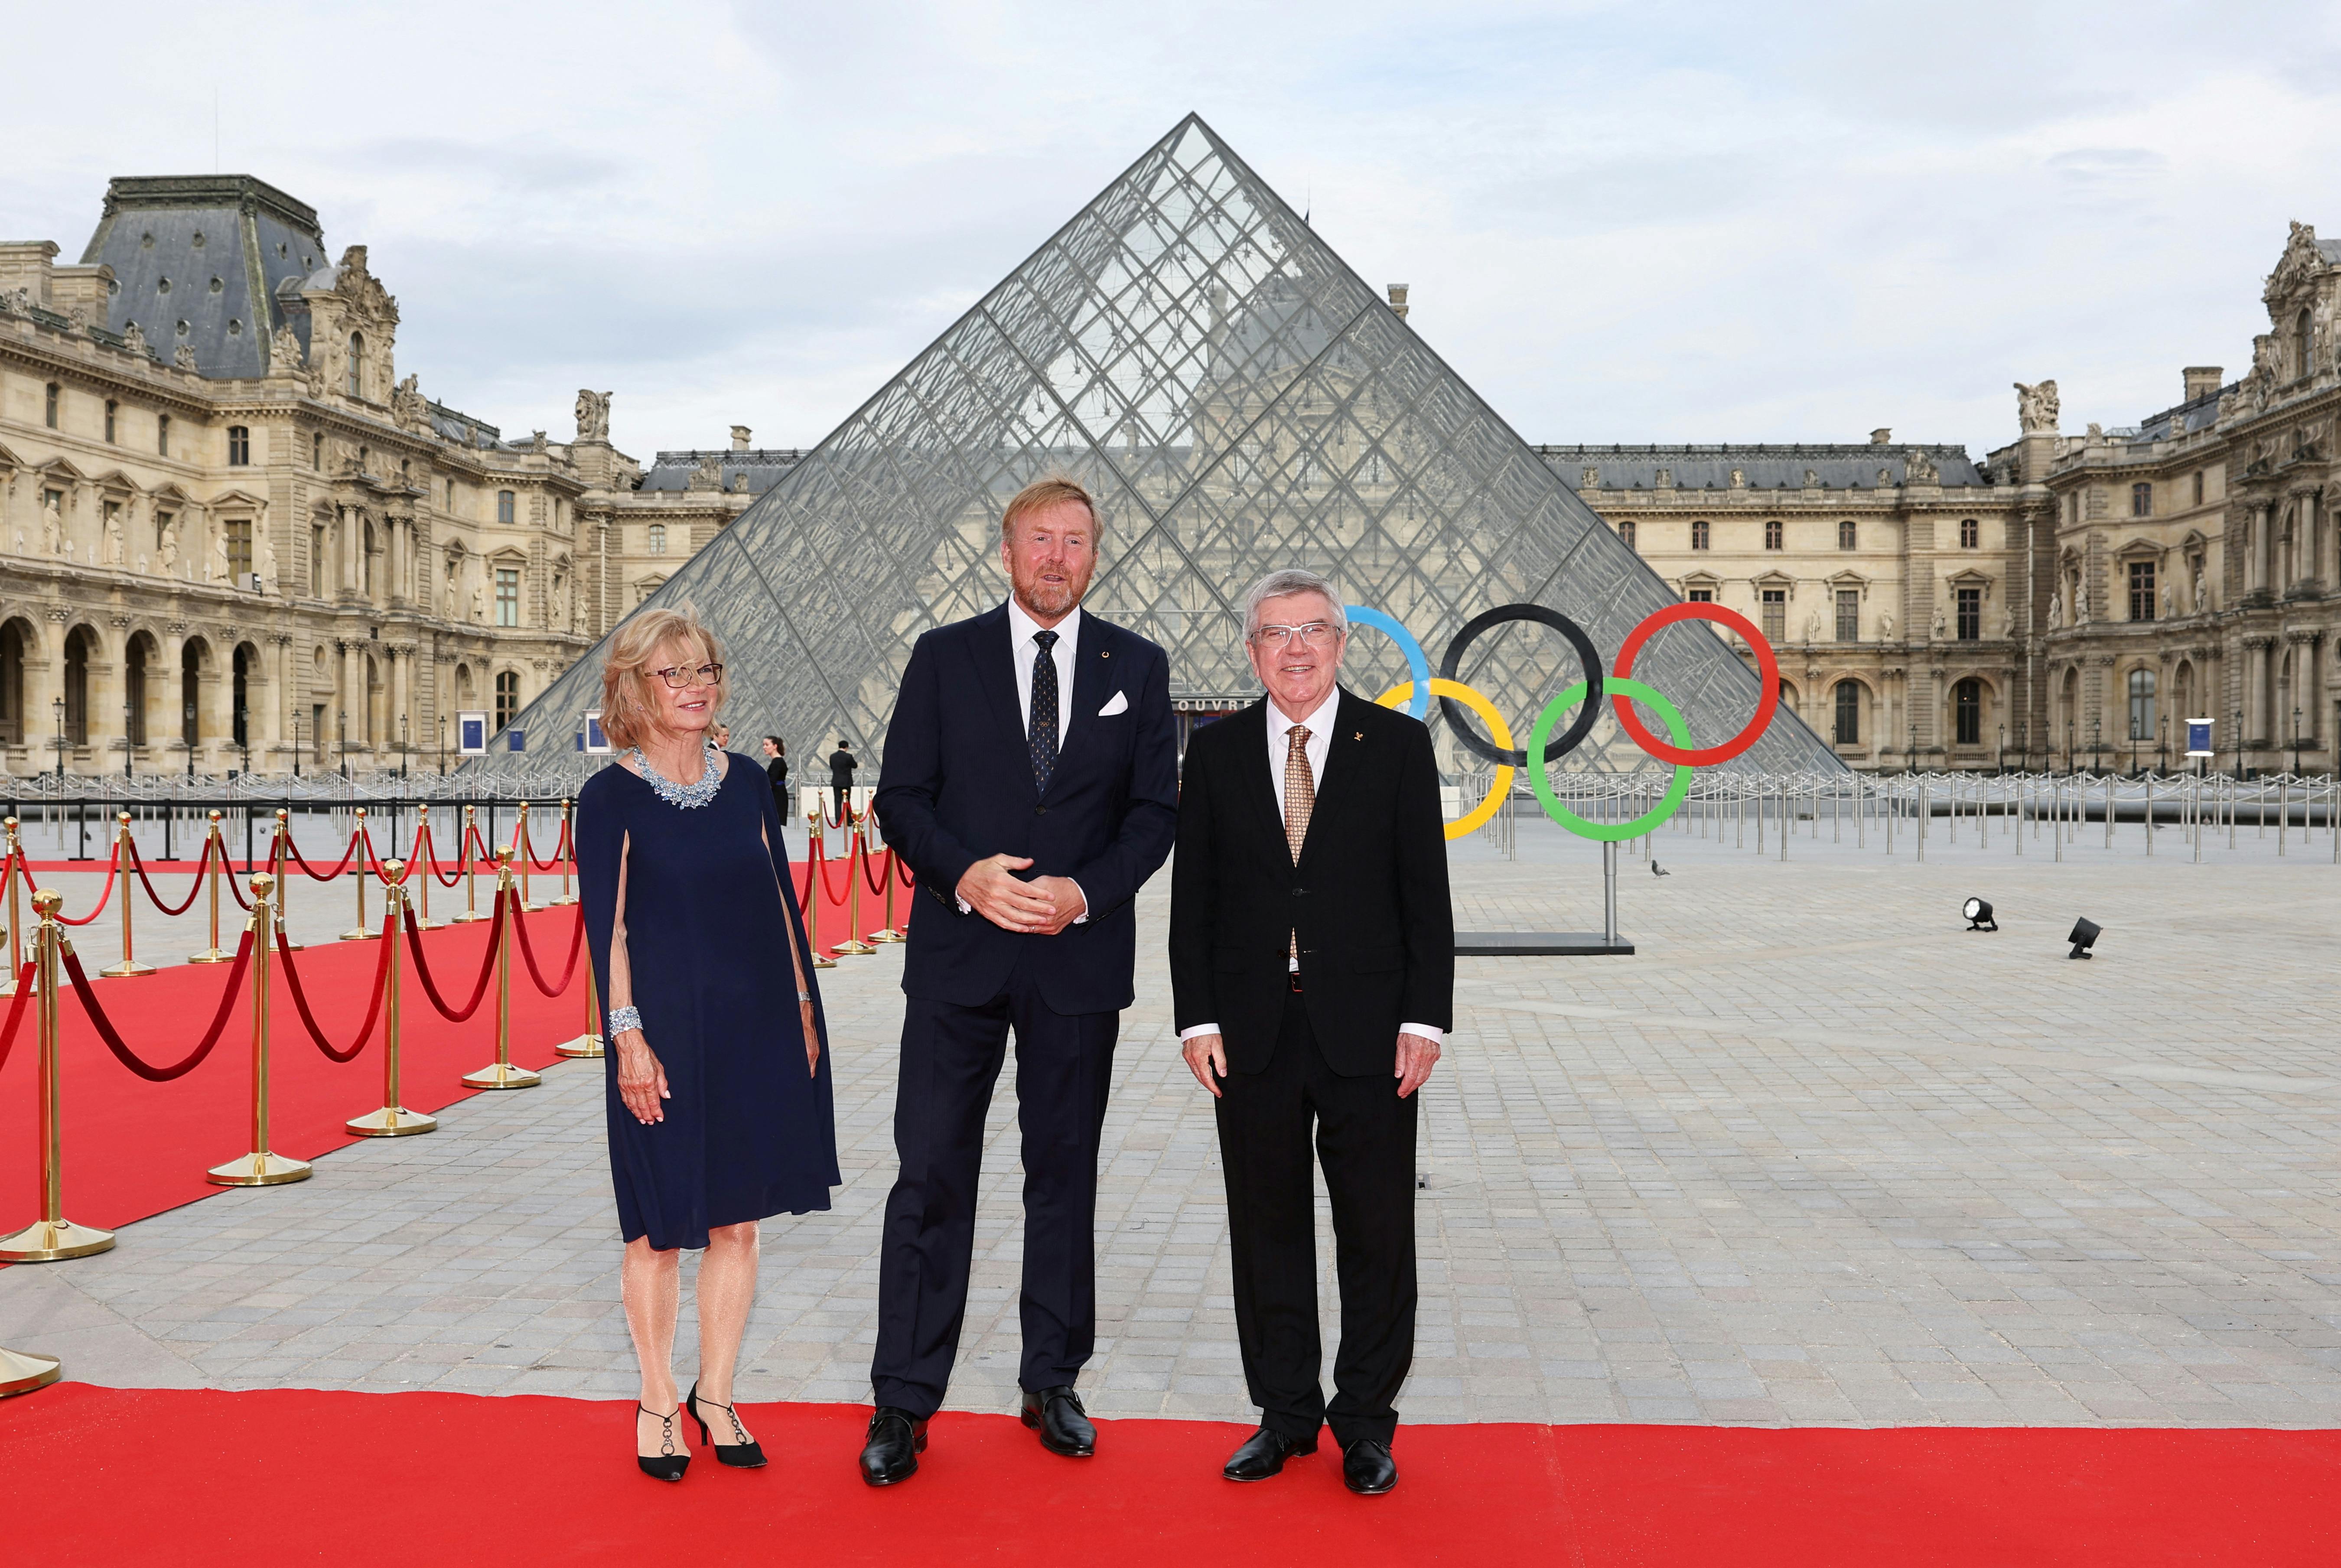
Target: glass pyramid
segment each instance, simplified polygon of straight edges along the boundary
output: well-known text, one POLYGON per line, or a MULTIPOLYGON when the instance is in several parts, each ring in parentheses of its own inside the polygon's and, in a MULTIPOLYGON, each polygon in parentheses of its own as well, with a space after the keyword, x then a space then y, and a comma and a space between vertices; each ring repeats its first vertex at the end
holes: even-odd
MULTIPOLYGON (((1169 650, 1174 699, 1210 708, 1250 700, 1260 690, 1240 650, 1240 597, 1252 580, 1279 566, 1306 565, 1412 630, 1435 670, 1454 631, 1484 609, 1526 600, 1556 608, 1585 626, 1606 660, 1637 622, 1676 595, 1202 121, 1191 115, 1159 142, 648 599, 644 607, 690 600, 722 637, 732 686, 725 716, 742 738, 773 730, 788 736, 808 778, 838 736, 875 758, 914 638, 1005 599, 997 548, 1000 512, 1021 485, 1052 471, 1075 475, 1100 499, 1102 560, 1085 607, 1169 650)), ((1634 670, 1679 705, 1698 745, 1738 732, 1755 706, 1758 679, 1706 624, 1688 622, 1656 634, 1634 670)), ((1520 745, 1539 707, 1582 673, 1563 639, 1535 624, 1509 623, 1472 643, 1459 673, 1504 712, 1520 745)), ((474 767, 537 769, 569 760, 583 711, 599 705, 600 648, 558 679, 517 719, 533 754, 510 754, 500 739, 474 767)), ((1830 749, 1785 709, 1733 767, 1770 773, 1839 769, 1830 749)), ((1370 699, 1408 675, 1393 641, 1361 627, 1353 636, 1344 682, 1370 699)), ((1562 769, 1659 769, 1606 716, 1562 769)), ((1479 775, 1487 769, 1434 720, 1444 767, 1479 775)))

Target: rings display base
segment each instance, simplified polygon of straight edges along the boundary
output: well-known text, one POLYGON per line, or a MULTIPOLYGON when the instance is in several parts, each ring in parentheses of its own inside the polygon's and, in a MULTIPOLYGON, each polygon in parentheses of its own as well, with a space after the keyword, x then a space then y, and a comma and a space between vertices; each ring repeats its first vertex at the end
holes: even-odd
POLYGON ((55 1222, 39 1221, 13 1235, 0 1238, 0 1262, 15 1264, 56 1261, 89 1255, 106 1251, 115 1246, 115 1236, 111 1231, 76 1225, 62 1218, 55 1222))
POLYGON ((205 1173, 206 1180, 215 1185, 232 1186, 258 1186, 282 1185, 306 1179, 314 1173, 308 1161, 289 1158, 265 1151, 258 1151, 213 1167, 205 1173))
POLYGON ((392 1137, 418 1135, 433 1131, 438 1125, 434 1116, 394 1106, 381 1108, 364 1116, 347 1120, 344 1125, 351 1132, 364 1136, 392 1137))
POLYGON ((518 1089, 535 1087, 543 1080, 537 1072, 500 1062, 464 1075, 461 1080, 466 1087, 481 1089, 518 1089))

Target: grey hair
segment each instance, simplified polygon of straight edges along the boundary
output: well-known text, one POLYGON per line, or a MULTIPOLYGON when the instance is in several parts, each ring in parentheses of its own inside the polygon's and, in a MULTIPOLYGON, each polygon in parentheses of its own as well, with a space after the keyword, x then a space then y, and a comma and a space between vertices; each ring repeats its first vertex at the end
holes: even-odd
POLYGON ((1261 604, 1270 600, 1303 592, 1316 592, 1323 597, 1330 608, 1330 620, 1338 635, 1346 635, 1347 619, 1341 598, 1332 583, 1326 578, 1303 569, 1290 568, 1271 571, 1251 586, 1245 598, 1244 635, 1248 642, 1258 633, 1261 604))

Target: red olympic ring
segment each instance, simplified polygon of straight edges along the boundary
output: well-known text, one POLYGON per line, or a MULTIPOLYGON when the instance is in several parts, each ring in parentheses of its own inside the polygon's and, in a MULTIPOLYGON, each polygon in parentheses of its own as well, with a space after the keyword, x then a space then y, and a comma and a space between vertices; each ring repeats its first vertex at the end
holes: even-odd
POLYGON ((1619 725, 1646 753, 1658 759, 1678 765, 1709 766, 1729 760, 1748 749, 1768 728, 1778 702, 1779 677, 1774 651, 1757 628, 1741 614, 1712 601, 1685 601, 1664 607, 1643 620, 1621 643, 1611 672, 1620 678, 1630 677, 1635 659, 1649 636, 1669 625, 1689 620, 1707 620, 1729 627, 1749 643, 1757 657, 1761 695, 1752 718, 1738 735, 1721 744, 1695 749, 1677 747, 1658 739, 1634 712, 1630 698, 1619 694, 1612 699, 1619 725))

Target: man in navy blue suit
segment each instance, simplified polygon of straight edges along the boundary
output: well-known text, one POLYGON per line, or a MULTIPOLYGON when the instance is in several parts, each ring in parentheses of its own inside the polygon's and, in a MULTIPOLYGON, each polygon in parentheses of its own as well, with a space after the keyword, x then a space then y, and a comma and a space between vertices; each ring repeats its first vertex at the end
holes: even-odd
POLYGON ((1175 730, 1163 649, 1079 609, 1098 560, 1094 501, 1078 482, 1056 477, 1025 487, 1002 515, 1001 557, 1013 589, 1004 606, 924 634, 913 648, 886 739, 875 805, 888 842, 907 858, 923 891, 911 914, 902 985, 906 998, 894 1129, 901 1170, 885 1208, 872 1418, 860 1464, 869 1484, 890 1485, 912 1474, 953 1366, 965 1309, 986 1113, 1013 1028, 1026 1224, 1021 1295, 1023 1420, 1053 1454, 1086 1458, 1097 1438, 1072 1385, 1093 1348, 1095 1169, 1121 1012, 1133 999, 1134 896, 1170 850, 1178 811, 1175 730))

